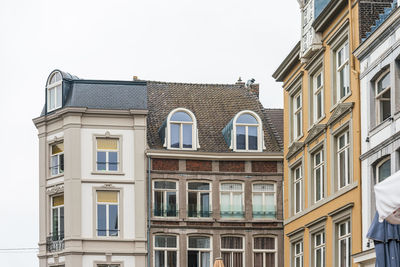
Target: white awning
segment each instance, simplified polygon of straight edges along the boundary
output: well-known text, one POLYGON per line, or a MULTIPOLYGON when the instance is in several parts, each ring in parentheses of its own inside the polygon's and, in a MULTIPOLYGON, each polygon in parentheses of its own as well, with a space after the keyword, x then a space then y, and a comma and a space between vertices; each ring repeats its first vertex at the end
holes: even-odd
POLYGON ((400 171, 395 173, 381 182, 376 185, 375 186, 376 207, 379 215, 379 221, 381 222, 385 220, 392 224, 400 224, 400 171))

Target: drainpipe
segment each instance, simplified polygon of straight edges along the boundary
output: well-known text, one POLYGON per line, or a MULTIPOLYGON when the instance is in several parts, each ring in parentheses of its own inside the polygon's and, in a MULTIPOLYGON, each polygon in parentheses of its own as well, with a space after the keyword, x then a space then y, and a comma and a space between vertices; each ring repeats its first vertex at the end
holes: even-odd
POLYGON ((148 238, 147 247, 148 254, 147 261, 147 267, 150 267, 151 255, 150 248, 151 236, 150 238, 151 219, 151 157, 147 155, 148 161, 148 197, 147 195, 148 215, 147 234, 147 240, 148 238))

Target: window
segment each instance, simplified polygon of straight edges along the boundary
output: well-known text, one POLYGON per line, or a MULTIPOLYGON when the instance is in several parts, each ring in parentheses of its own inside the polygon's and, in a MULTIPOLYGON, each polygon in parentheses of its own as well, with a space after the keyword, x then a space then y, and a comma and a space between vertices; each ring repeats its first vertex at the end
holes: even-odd
POLYGON ((292 101, 293 100, 292 106, 293 108, 293 139, 295 140, 299 138, 302 134, 302 102, 301 91, 300 91, 293 97, 292 101))
POLYGON ((324 113, 324 95, 323 97, 324 83, 323 72, 321 71, 313 77, 313 100, 314 118, 314 122, 318 121, 319 120, 323 117, 324 113))
POLYGON ((240 267, 244 266, 244 252, 243 237, 227 236, 223 236, 225 237, 221 237, 221 256, 222 256, 225 267, 240 267))
POLYGON ((153 266, 162 267, 176 267, 178 266, 177 259, 178 249, 177 238, 176 236, 160 235, 156 235, 154 238, 154 261, 155 265, 153 266))
POLYGON ((253 202, 253 218, 267 218, 272 219, 276 218, 276 193, 275 184, 262 184, 256 183, 258 184, 253 184, 253 196, 252 200, 253 202))
POLYGON ((59 175, 60 174, 64 172, 64 147, 63 143, 59 143, 51 146, 51 151, 50 170, 51 176, 59 175))
POLYGON ((118 214, 119 204, 119 196, 118 192, 114 191, 97 191, 97 236, 118 236, 119 230, 118 214))
POLYGON ((188 266, 193 267, 210 267, 211 265, 211 242, 210 237, 196 236, 189 236, 188 239, 188 266))
POLYGON ((58 196, 54 196, 53 195, 51 204, 52 218, 51 222, 52 230, 52 241, 64 240, 64 195, 60 195, 58 196))
POLYGON ((293 244, 293 259, 294 267, 303 267, 303 241, 299 241, 299 242, 293 244))
POLYGON ((324 198, 324 154, 322 149, 313 154, 313 170, 314 198, 314 202, 318 202, 320 200, 324 198))
POLYGON ((339 267, 350 267, 351 265, 351 236, 350 225, 350 221, 344 221, 346 222, 339 223, 337 226, 337 234, 338 256, 337 260, 338 264, 339 267))
POLYGON ((119 139, 115 138, 96 138, 97 144, 96 143, 97 149, 97 162, 96 160, 97 171, 106 171, 113 172, 118 171, 119 167, 119 154, 119 139))
POLYGON ((277 250, 276 249, 276 239, 273 237, 255 237, 254 240, 254 250, 253 248, 254 256, 254 267, 273 267, 277 266, 276 257, 277 250))
POLYGON ((375 89, 376 89, 375 93, 376 111, 376 119, 377 123, 383 122, 385 120, 391 116, 391 93, 390 72, 385 72, 376 82, 375 89))
POLYGON ((377 183, 381 182, 387 178, 391 175, 391 160, 390 156, 389 156, 380 161, 376 166, 376 183, 377 183))
POLYGON ((48 83, 47 86, 47 111, 49 112, 61 107, 62 105, 62 77, 60 72, 55 72, 50 78, 48 83))
POLYGON ((211 213, 210 192, 210 183, 198 182, 188 182, 188 217, 210 217, 211 213))
POLYGON ((173 113, 170 117, 169 122, 169 127, 170 131, 169 135, 170 137, 169 148, 182 149, 191 149, 195 148, 193 140, 195 135, 194 120, 194 116, 188 114, 190 113, 182 110, 178 110, 173 113))
POLYGON ((154 181, 154 216, 165 217, 175 217, 178 215, 177 208, 177 189, 176 182, 170 181, 154 181))
POLYGON ((261 129, 258 117, 249 113, 243 113, 239 115, 235 122, 236 136, 236 150, 255 151, 259 151, 259 138, 261 129))
POLYGON ((244 214, 243 203, 244 200, 243 195, 243 184, 239 183, 222 183, 220 189, 220 197, 221 217, 242 218, 244 214))
POLYGON ((325 267, 325 233, 323 232, 318 232, 320 233, 313 234, 312 239, 313 237, 313 256, 314 266, 317 267, 325 267))
POLYGON ((338 185, 339 189, 340 189, 346 186, 350 183, 350 172, 349 143, 349 131, 346 131, 346 132, 337 137, 337 157, 338 179, 339 183, 338 185))
POLYGON ((337 92, 338 100, 342 99, 350 93, 349 74, 349 44, 350 43, 346 42, 336 50, 336 74, 337 92))
POLYGON ((293 208, 294 214, 298 213, 298 212, 302 211, 302 199, 303 191, 302 193, 303 188, 302 173, 302 168, 303 167, 299 166, 295 168, 293 172, 293 189, 294 193, 293 204, 293 208))

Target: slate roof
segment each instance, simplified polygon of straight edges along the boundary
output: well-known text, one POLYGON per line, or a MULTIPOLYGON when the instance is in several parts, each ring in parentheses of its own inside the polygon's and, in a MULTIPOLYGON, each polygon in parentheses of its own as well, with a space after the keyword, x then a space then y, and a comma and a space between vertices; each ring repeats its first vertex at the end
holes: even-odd
POLYGON ((284 130, 284 110, 275 108, 275 109, 268 108, 263 110, 264 114, 271 125, 271 128, 275 136, 275 137, 279 144, 282 150, 283 150, 284 130))
POLYGON ((159 135, 158 131, 163 122, 172 110, 180 107, 185 108, 193 112, 196 117, 199 134, 199 140, 200 148, 196 151, 211 152, 231 152, 223 137, 222 130, 237 113, 244 110, 249 110, 253 111, 259 115, 263 122, 265 143, 266 149, 263 151, 274 152, 282 152, 282 148, 276 135, 279 131, 272 128, 282 120, 277 119, 278 115, 271 111, 271 118, 268 117, 269 112, 265 112, 257 96, 252 93, 242 84, 204 84, 174 83, 147 81, 148 99, 148 144, 151 149, 163 149, 163 143, 159 135))
MULTIPOLYGON (((63 78, 63 107, 81 107, 97 109, 122 110, 129 110, 133 109, 140 110, 147 110, 147 93, 146 82, 142 81, 123 81, 101 80, 90 80, 80 79, 77 77, 68 73, 60 71, 63 78)), ((41 116, 46 115, 46 104, 45 104, 41 114, 41 116)))

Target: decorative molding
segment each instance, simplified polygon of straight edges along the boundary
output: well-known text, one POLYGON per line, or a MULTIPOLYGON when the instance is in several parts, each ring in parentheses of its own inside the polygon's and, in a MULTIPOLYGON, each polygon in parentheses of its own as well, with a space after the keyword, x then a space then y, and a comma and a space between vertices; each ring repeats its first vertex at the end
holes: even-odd
POLYGON ((292 157, 296 155, 301 151, 303 150, 304 146, 304 142, 295 142, 290 145, 289 150, 286 156, 287 161, 288 160, 292 157))
POLYGON ((49 188, 46 189, 46 193, 50 195, 51 195, 59 193, 64 192, 64 184, 60 184, 62 185, 53 186, 49 188))
POLYGON ((323 132, 324 133, 326 128, 327 128, 326 124, 316 124, 311 128, 307 137, 304 142, 304 143, 308 145, 310 143, 316 138, 320 136, 323 132))
POLYGON ((354 106, 354 102, 349 102, 345 103, 339 103, 333 111, 331 116, 327 123, 327 125, 331 127, 335 122, 343 117, 351 111, 354 106))

